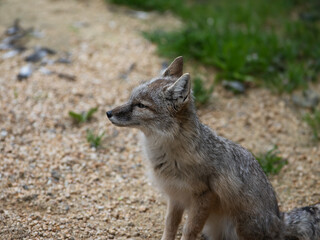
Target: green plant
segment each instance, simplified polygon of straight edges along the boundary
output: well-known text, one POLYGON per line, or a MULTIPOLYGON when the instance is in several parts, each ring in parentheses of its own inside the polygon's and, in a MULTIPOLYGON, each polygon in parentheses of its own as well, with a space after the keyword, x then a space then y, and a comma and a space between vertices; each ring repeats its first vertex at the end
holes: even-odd
POLYGON ((82 123, 89 121, 92 117, 94 113, 98 110, 97 106, 96 108, 91 108, 88 112, 76 113, 72 111, 69 111, 69 115, 75 122, 79 124, 82 123))
POLYGON ((97 135, 91 130, 87 130, 87 135, 86 137, 89 144, 90 142, 90 146, 93 147, 98 148, 101 144, 101 142, 105 133, 105 132, 100 133, 102 134, 97 134, 97 135))
POLYGON ((320 9, 320 2, 315 0, 306 1, 294 0, 275 0, 271 2, 262 0, 244 0, 240 1, 234 0, 217 1, 211 0, 202 1, 162 0, 149 1, 139 0, 135 1, 129 0, 109 0, 117 4, 125 4, 131 7, 146 10, 170 11, 180 17, 184 24, 182 28, 173 31, 159 30, 144 33, 145 37, 158 45, 158 51, 160 55, 172 58, 180 55, 197 60, 207 65, 215 66, 218 70, 217 79, 248 82, 254 81, 256 85, 266 85, 279 92, 291 92, 296 89, 306 87, 311 80, 315 80, 320 70, 320 35, 319 14, 315 9, 320 9))
POLYGON ((206 88, 205 88, 203 80, 199 77, 195 77, 193 81, 193 92, 195 99, 196 103, 198 106, 203 105, 207 103, 213 91, 213 85, 210 86, 212 87, 206 88))
POLYGON ((17 99, 19 95, 19 94, 16 88, 14 90, 14 98, 17 99))
POLYGON ((268 175, 272 174, 271 175, 277 174, 286 163, 287 165, 287 160, 284 159, 277 155, 279 154, 278 147, 275 145, 273 148, 265 153, 260 153, 259 155, 255 156, 257 160, 266 174, 268 175))
POLYGON ((320 141, 320 110, 316 110, 311 114, 309 114, 309 113, 304 116, 304 121, 308 124, 311 129, 312 130, 314 139, 318 141, 319 139, 320 141))

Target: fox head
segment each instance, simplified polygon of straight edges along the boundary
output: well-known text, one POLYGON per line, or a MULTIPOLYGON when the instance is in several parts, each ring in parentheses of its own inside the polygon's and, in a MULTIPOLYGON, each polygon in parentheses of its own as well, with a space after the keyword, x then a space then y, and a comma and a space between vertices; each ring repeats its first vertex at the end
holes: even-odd
POLYGON ((189 117, 194 108, 193 99, 191 91, 191 81, 189 73, 183 74, 183 57, 177 57, 164 72, 162 75, 138 86, 133 91, 127 103, 117 107, 106 113, 109 119, 114 125, 122 127, 130 127, 137 128, 146 133, 150 133, 155 132, 163 134, 175 134, 183 124, 189 117))

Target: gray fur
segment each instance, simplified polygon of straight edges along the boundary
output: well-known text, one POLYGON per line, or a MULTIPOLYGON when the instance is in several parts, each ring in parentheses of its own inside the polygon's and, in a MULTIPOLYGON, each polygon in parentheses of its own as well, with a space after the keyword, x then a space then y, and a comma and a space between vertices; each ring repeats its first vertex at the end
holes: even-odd
POLYGON ((172 63, 163 75, 137 87, 133 92, 127 103, 112 110, 111 122, 119 126, 135 127, 142 131, 142 144, 146 157, 151 179, 168 197, 168 208, 165 228, 162 240, 173 240, 184 211, 189 215, 183 230, 182 240, 195 240, 201 231, 210 239, 223 240, 295 239, 306 240, 319 240, 319 208, 316 204, 314 215, 304 210, 299 209, 282 215, 279 211, 276 195, 270 183, 259 164, 250 152, 239 145, 218 135, 208 127, 200 122, 197 116, 190 87, 190 76, 186 74, 182 75, 183 62, 181 56, 172 63), (137 104, 141 102, 144 106, 137 104))
POLYGON ((293 240, 297 239, 302 240, 320 240, 320 203, 317 204, 310 206, 295 209, 289 212, 284 214, 283 218, 286 226, 286 235, 288 240, 293 240))

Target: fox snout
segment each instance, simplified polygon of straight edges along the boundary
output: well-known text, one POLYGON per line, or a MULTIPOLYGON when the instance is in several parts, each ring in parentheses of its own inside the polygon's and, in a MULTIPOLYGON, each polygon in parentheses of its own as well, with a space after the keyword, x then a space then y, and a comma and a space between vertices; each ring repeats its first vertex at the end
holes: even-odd
POLYGON ((111 109, 110 111, 107 111, 106 114, 109 119, 113 116, 111 109))
POLYGON ((111 110, 106 112, 106 114, 109 120, 114 124, 118 126, 129 126, 133 125, 132 116, 132 109, 131 104, 128 103, 121 106, 115 108, 111 110))

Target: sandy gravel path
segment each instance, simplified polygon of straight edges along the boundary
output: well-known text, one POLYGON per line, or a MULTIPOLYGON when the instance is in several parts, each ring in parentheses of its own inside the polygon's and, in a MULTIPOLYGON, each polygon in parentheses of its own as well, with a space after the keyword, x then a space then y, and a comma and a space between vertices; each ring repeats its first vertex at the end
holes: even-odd
MULTIPOLYGON (((141 36, 140 31, 158 26, 175 27, 181 23, 169 15, 163 16, 152 13, 146 16, 121 8, 112 7, 99 0, 88 1, 34 0, 22 4, 20 0, 0 1, 0 30, 1 34, 18 16, 25 27, 33 27, 43 33, 42 39, 31 38, 27 46, 47 46, 60 52, 69 51, 72 55, 72 65, 55 64, 45 67, 50 70, 75 76, 76 81, 69 81, 55 75, 45 75, 37 70, 28 80, 16 81, 16 75, 24 64, 23 58, 31 53, 32 49, 10 59, 1 59, 5 51, 0 52, 0 239, 160 239, 165 211, 165 200, 150 184, 144 173, 144 166, 138 142, 138 131, 116 128, 106 120, 105 111, 124 101, 129 95, 131 89, 141 81, 149 79, 159 73, 163 61, 155 53, 155 47, 141 36), (68 115, 69 110, 79 112, 88 110, 93 107, 100 107, 92 121, 78 126, 74 124, 68 115), (97 132, 106 131, 102 147, 98 149, 91 148, 86 140, 86 131, 90 128, 97 132), (133 69, 127 76, 123 77, 133 65, 133 69)), ((310 131, 286 97, 278 97, 263 89, 252 89, 244 96, 234 96, 218 86, 209 105, 199 111, 202 120, 220 134, 243 145, 256 153, 268 150, 277 144, 282 155, 290 163, 276 176, 271 178, 283 210, 320 201, 320 148, 311 142, 310 131)), ((185 66, 187 71, 194 71, 191 62, 185 66)), ((211 79, 210 71, 200 70, 211 79)))

